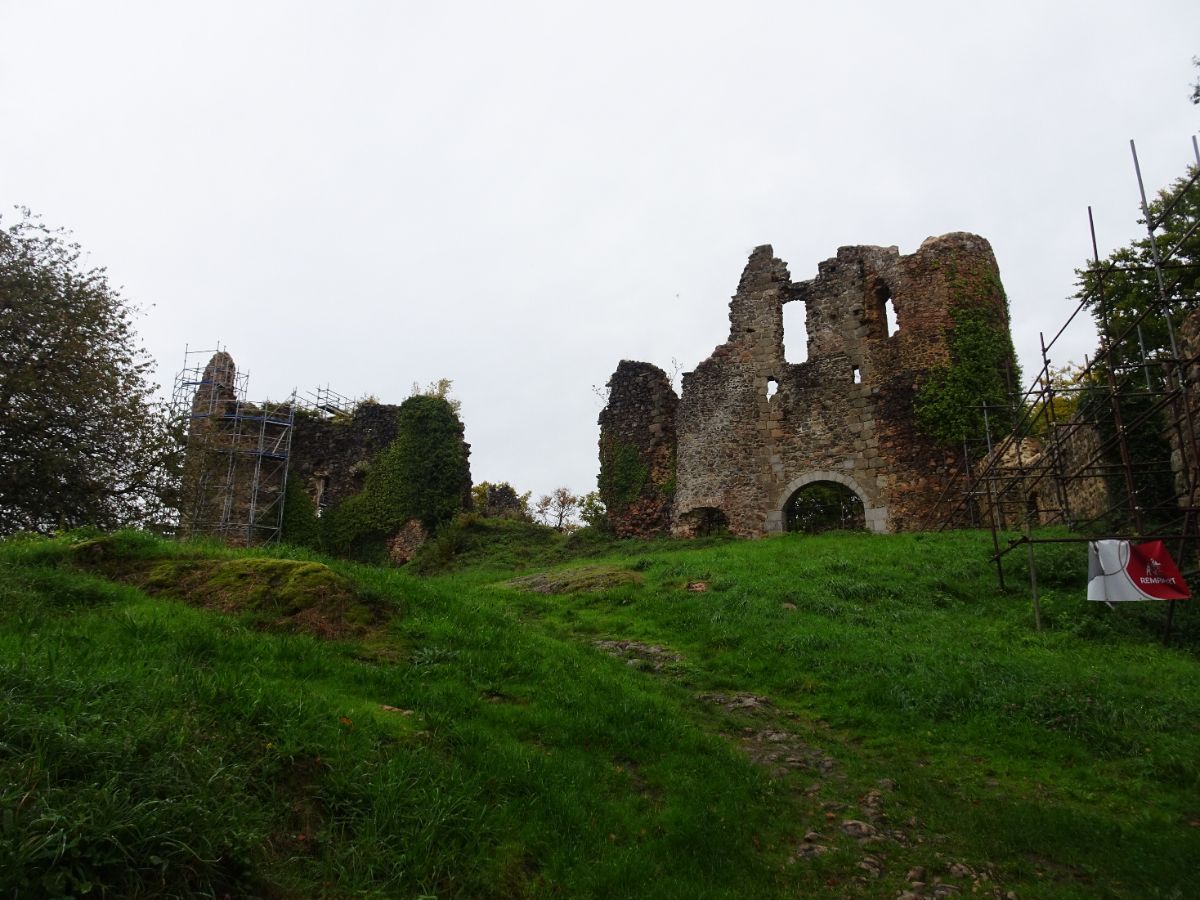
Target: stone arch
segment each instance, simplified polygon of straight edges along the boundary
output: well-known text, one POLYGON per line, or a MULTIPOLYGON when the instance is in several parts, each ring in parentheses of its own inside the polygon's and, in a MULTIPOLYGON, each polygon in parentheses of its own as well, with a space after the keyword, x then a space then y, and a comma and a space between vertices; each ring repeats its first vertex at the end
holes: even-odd
POLYGON ((870 497, 860 485, 850 476, 840 472, 816 470, 806 473, 792 480, 777 496, 767 516, 765 526, 766 532, 777 533, 785 531, 785 506, 794 493, 809 484, 822 481, 834 482, 846 486, 859 497, 863 505, 867 530, 879 533, 887 531, 887 508, 875 505, 870 497))

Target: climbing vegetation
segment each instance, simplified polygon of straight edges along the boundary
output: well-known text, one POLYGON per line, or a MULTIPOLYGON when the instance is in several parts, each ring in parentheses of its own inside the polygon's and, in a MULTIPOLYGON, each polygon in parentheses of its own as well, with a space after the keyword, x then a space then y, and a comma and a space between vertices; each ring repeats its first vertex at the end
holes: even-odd
POLYGON ((621 511, 629 507, 640 494, 649 474, 649 468, 642 463, 637 448, 612 437, 602 440, 600 456, 600 470, 598 481, 600 499, 609 512, 621 511))
POLYGON ((283 542, 296 546, 318 548, 320 544, 320 521, 317 516, 315 506, 305 491, 299 478, 293 477, 288 479, 285 490, 284 507, 281 525, 281 538, 283 542))
POLYGON ((978 303, 980 299, 996 292, 1004 296, 998 280, 989 273, 975 290, 968 289, 968 283, 956 277, 953 282, 957 299, 951 311, 954 327, 949 336, 950 361, 931 370, 918 388, 914 403, 915 420, 918 430, 948 446, 960 449, 964 441, 983 446, 989 426, 993 436, 1006 435, 1013 426, 1013 412, 1008 393, 1006 369, 1014 384, 1020 381, 1006 315, 1007 303, 978 303))
POLYGON ((362 559, 378 558, 382 553, 387 539, 409 521, 416 519, 432 533, 470 505, 470 476, 467 447, 463 440, 463 427, 451 403, 442 397, 415 394, 399 406, 397 438, 374 459, 366 475, 362 491, 330 510, 321 520, 325 547, 336 553, 362 559))

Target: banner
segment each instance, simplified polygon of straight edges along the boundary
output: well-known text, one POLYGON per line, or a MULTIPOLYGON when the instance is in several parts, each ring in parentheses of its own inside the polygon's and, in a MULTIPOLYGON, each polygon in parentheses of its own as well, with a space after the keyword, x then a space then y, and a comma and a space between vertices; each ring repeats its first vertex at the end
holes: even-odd
POLYGON ((1089 567, 1087 597, 1089 601, 1109 602, 1188 599, 1191 595, 1175 563, 1162 541, 1152 541, 1136 544, 1122 540, 1101 540, 1089 542, 1088 563, 1089 567))

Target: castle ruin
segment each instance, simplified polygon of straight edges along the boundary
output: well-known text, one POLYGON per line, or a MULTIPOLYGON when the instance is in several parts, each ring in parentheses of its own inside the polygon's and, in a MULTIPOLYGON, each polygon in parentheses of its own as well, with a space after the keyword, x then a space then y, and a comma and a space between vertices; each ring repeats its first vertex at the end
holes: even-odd
MULTIPOLYGON (((179 536, 212 536, 234 546, 251 546, 279 540, 289 488, 298 486, 318 517, 361 492, 371 463, 398 438, 400 406, 367 401, 355 402, 322 388, 306 402, 293 396, 282 402, 246 400, 247 377, 226 350, 217 350, 204 364, 197 361, 206 351, 188 352, 175 384, 173 407, 185 444, 179 496, 179 536)), ((388 554, 393 561, 405 562, 426 536, 420 522, 410 522, 388 538, 388 554)), ((469 469, 462 483, 463 508, 471 507, 469 469)), ((465 458, 470 453, 459 427, 465 458)))
POLYGON ((950 348, 958 311, 983 310, 1008 329, 1007 305, 992 249, 986 239, 962 232, 927 239, 915 253, 902 256, 896 247, 846 246, 820 265, 815 279, 796 282, 768 244, 754 249, 730 304, 730 338, 683 378, 678 397, 663 370, 647 363, 622 361, 609 382, 609 401, 600 415, 601 494, 616 534, 695 536, 721 527, 736 535, 758 536, 785 530, 787 506, 799 490, 816 483, 841 484, 861 500, 865 527, 876 532, 915 530, 937 504, 956 468, 961 453, 918 431, 914 421, 914 399, 931 370, 952 364, 950 348), (784 357, 783 306, 794 301, 805 304, 808 354, 805 362, 790 365, 784 357), (894 308, 896 328, 889 326, 888 305, 894 308))

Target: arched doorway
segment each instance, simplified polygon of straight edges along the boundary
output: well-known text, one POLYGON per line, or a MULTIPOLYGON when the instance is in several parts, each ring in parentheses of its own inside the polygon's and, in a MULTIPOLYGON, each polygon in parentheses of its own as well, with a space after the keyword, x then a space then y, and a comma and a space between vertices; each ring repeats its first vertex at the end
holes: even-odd
POLYGON ((833 530, 862 530, 866 529, 865 507, 861 498, 847 485, 832 481, 813 481, 797 489, 784 505, 784 529, 790 532, 817 533, 833 530))
MULTIPOLYGON (((871 498, 853 478, 839 471, 811 471, 790 481, 777 496, 773 509, 768 512, 765 523, 765 531, 776 533, 787 530, 789 507, 794 497, 806 486, 816 483, 833 483, 850 491, 861 503, 863 523, 856 527, 863 527, 867 530, 881 533, 887 531, 888 517, 888 507, 873 504, 871 498)), ((851 501, 847 501, 848 507, 857 507, 851 501)))

